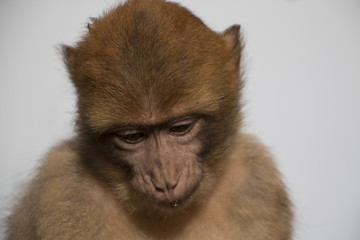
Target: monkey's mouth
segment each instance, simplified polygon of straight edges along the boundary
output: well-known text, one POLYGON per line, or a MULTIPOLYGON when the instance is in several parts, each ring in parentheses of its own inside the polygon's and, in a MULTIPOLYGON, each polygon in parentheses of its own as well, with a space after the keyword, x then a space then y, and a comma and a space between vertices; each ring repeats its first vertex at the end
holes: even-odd
POLYGON ((189 200, 193 198, 193 194, 195 190, 194 188, 194 190, 183 196, 182 197, 175 200, 170 200, 166 201, 162 200, 159 201, 159 200, 154 199, 157 205, 161 207, 168 208, 175 208, 184 206, 189 200))
POLYGON ((183 207, 193 199, 193 196, 196 191, 198 187, 198 184, 195 184, 192 188, 176 198, 177 199, 169 198, 165 199, 156 197, 154 196, 151 197, 155 204, 160 207, 165 208, 171 209, 183 207))

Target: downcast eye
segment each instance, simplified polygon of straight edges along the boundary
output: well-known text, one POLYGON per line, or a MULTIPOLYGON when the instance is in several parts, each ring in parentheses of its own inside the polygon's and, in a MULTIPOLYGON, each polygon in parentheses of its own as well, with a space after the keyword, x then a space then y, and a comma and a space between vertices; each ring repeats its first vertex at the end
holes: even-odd
POLYGON ((191 126, 190 124, 186 125, 183 125, 173 126, 169 128, 169 132, 176 133, 183 133, 187 131, 191 126))
POLYGON ((120 139, 127 143, 133 144, 138 143, 145 139, 146 138, 146 134, 145 133, 138 130, 132 129, 127 129, 129 130, 125 130, 119 133, 118 136, 120 139))
POLYGON ((190 131, 194 124, 196 120, 192 119, 186 119, 174 123, 169 127, 168 132, 172 134, 178 135, 182 135, 190 131))

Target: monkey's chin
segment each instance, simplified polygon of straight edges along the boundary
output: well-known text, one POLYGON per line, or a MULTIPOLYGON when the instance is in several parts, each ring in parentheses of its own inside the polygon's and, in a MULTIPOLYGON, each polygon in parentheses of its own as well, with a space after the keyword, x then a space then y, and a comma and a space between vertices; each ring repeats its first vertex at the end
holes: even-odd
POLYGON ((175 200, 163 201, 156 201, 156 205, 159 207, 167 209, 176 209, 181 208, 185 206, 191 201, 192 197, 192 192, 188 194, 186 194, 175 200))

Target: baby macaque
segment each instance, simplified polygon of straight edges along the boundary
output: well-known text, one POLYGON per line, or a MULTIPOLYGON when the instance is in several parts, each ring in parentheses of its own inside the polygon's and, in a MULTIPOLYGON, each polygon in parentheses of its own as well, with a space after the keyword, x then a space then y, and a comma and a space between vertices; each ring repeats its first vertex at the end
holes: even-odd
POLYGON ((253 137, 241 132, 241 90, 243 85, 241 63, 242 44, 239 32, 241 26, 235 25, 220 33, 215 33, 189 11, 177 4, 158 0, 130 0, 92 21, 86 34, 75 46, 63 46, 64 59, 71 79, 77 91, 78 118, 75 137, 52 149, 44 160, 35 177, 15 206, 7 221, 6 240, 75 240, 191 239, 290 240, 292 231, 292 211, 286 190, 272 159, 265 147, 253 137))

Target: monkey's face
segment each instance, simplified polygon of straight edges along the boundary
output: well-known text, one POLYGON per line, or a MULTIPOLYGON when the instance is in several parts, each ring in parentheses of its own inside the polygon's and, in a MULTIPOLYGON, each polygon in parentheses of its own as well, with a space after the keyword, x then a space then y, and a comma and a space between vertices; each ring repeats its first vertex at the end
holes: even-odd
POLYGON ((192 195, 199 183, 202 174, 200 154, 203 148, 203 145, 199 138, 205 122, 202 118, 196 115, 186 115, 164 123, 144 127, 130 126, 124 126, 115 129, 112 141, 119 161, 125 161, 125 164, 131 168, 131 178, 130 183, 134 189, 148 196, 158 204, 171 207, 179 205, 187 200, 192 195))

